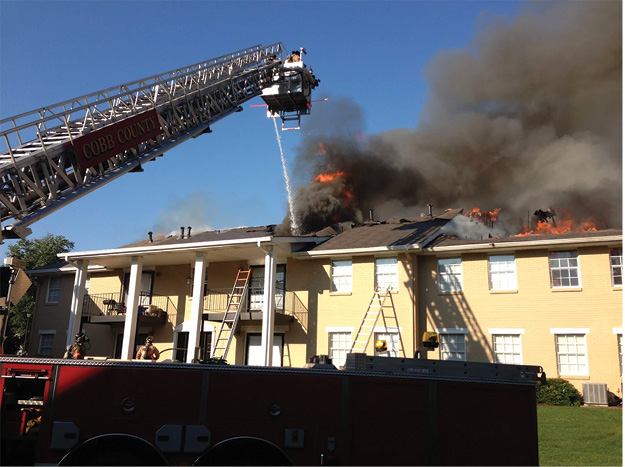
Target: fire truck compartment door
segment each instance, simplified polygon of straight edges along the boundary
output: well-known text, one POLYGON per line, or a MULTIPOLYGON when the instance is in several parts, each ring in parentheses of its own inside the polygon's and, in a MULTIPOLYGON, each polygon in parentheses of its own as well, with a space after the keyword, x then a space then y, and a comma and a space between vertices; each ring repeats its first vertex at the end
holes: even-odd
POLYGON ((57 450, 68 450, 73 448, 78 443, 79 437, 79 428, 72 422, 55 421, 53 424, 50 449, 57 450))

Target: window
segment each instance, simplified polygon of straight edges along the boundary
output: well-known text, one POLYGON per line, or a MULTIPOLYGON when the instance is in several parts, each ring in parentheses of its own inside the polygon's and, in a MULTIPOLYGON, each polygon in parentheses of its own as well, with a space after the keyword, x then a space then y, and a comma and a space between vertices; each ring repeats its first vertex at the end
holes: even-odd
POLYGON ((46 299, 46 303, 59 303, 61 284, 61 277, 50 277, 48 283, 48 289, 46 299))
POLYGON ((518 334, 493 334, 493 348, 495 359, 495 363, 510 364, 522 364, 521 343, 521 336, 518 334))
POLYGON ((375 260, 375 287, 376 291, 385 291, 389 290, 396 291, 398 290, 398 267, 397 258, 380 258, 375 260))
POLYGON ((351 293, 352 289, 352 260, 342 260, 340 261, 332 261, 331 268, 331 292, 346 293, 351 293))
POLYGON ((351 349, 351 332, 329 332, 329 353, 333 363, 337 368, 345 365, 346 357, 351 349))
POLYGON ((580 287, 580 277, 578 263, 578 256, 577 252, 571 251, 565 251, 561 252, 550 252, 549 259, 551 278, 551 288, 576 288, 580 287))
POLYGON ((464 333, 439 333, 439 338, 440 360, 449 360, 466 361, 466 352, 465 337, 464 333))
POLYGON ((586 349, 586 338, 585 334, 556 334, 556 351, 559 375, 589 375, 586 349))
POLYGON ((611 266, 612 286, 618 286, 622 287, 622 265, 623 261, 622 254, 622 248, 610 248, 610 262, 611 266))
POLYGON ((447 258, 438 260, 438 288, 439 292, 447 292, 462 291, 462 267, 461 258, 447 258))
POLYGON ((50 356, 52 355, 52 349, 54 337, 54 331, 40 331, 39 336, 39 346, 38 353, 39 355, 50 356))
POLYGON ((387 344, 387 352, 379 352, 375 351, 375 355, 378 356, 399 357, 400 344, 400 340, 399 332, 375 332, 375 341, 381 340, 385 340, 387 344))
POLYGON ((489 286, 490 290, 517 290, 517 279, 516 274, 515 259, 514 255, 491 255, 489 258, 489 286))

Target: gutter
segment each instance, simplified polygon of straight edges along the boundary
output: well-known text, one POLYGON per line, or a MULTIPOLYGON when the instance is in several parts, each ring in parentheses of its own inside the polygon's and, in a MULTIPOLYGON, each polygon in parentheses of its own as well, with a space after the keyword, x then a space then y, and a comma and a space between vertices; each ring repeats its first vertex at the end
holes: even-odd
POLYGON ((419 244, 408 244, 406 245, 383 246, 373 247, 326 250, 315 251, 297 252, 293 253, 293 258, 301 260, 317 258, 326 258, 340 256, 362 256, 392 252, 422 251, 422 250, 419 244))
POLYGON ((234 240, 225 240, 209 242, 201 242, 181 244, 148 246, 89 251, 76 253, 66 253, 57 255, 62 259, 70 263, 79 259, 86 259, 104 257, 112 257, 167 253, 186 251, 193 251, 209 249, 219 249, 237 246, 260 246, 261 243, 266 243, 273 244, 273 237, 269 236, 262 237, 234 240))
POLYGON ((615 235, 611 236, 561 239, 548 239, 528 241, 501 242, 497 242, 474 244, 464 244, 436 246, 422 250, 426 254, 431 254, 443 252, 491 251, 496 249, 499 250, 523 250, 550 247, 559 246, 597 246, 614 244, 616 242, 622 242, 622 235, 615 235))

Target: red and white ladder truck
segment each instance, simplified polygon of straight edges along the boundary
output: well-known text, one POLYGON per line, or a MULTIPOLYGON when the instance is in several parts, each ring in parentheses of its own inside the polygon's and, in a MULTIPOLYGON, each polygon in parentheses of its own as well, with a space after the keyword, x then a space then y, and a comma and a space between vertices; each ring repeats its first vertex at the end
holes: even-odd
MULTIPOLYGON (((344 369, 337 369, 326 356, 314 357, 306 368, 277 368, 195 363, 153 362, 138 360, 80 360, 0 356, 0 465, 418 465, 538 465, 538 451, 535 390, 542 367, 368 356, 363 353, 350 353, 344 369)), ((141 166, 186 140, 210 132, 210 124, 240 109, 242 103, 261 94, 270 115, 288 122, 310 113, 310 92, 319 82, 304 66, 285 66, 281 42, 266 47, 261 45, 176 70, 73 99, 0 121, 0 216, 3 238, 25 238, 30 224, 125 173, 141 170, 141 166)), ((432 344, 431 336, 424 338, 424 349, 432 344)))

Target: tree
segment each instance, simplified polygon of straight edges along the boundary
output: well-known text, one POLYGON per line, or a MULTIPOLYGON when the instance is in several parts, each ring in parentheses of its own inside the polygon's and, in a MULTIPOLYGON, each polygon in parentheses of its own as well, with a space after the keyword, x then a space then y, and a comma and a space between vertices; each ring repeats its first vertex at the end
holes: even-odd
MULTIPOLYGON (((38 239, 23 239, 8 247, 9 255, 22 260, 26 262, 26 270, 31 270, 43 266, 60 262, 58 254, 71 251, 74 247, 74 243, 62 236, 58 236, 48 233, 45 237, 38 239)), ((21 345, 25 344, 26 331, 29 324, 28 314, 34 312, 35 298, 37 287, 37 278, 31 277, 33 284, 24 296, 15 306, 11 307, 4 346, 4 352, 8 354, 16 353, 21 345)))

